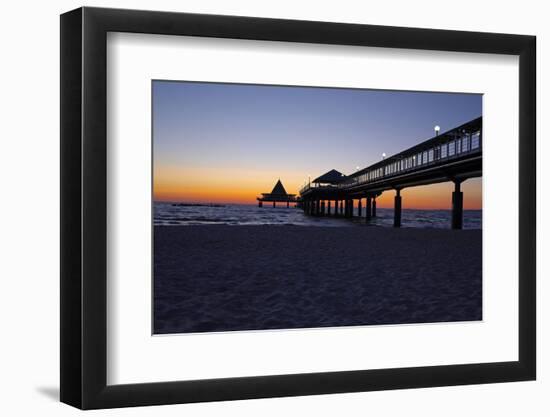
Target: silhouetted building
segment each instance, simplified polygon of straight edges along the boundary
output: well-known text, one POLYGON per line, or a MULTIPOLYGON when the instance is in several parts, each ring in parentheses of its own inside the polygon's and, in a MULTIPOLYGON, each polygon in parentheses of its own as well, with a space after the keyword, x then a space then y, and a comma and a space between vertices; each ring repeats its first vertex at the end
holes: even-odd
POLYGON ((345 175, 338 171, 333 169, 317 178, 312 181, 312 183, 322 185, 335 185, 340 183, 346 179, 346 175, 345 175))
POLYGON ((259 207, 263 207, 263 202, 272 202, 274 208, 277 202, 286 202, 287 207, 289 207, 291 202, 296 202, 296 195, 287 193, 282 183, 279 179, 275 185, 271 193, 262 193, 262 197, 257 197, 259 207))

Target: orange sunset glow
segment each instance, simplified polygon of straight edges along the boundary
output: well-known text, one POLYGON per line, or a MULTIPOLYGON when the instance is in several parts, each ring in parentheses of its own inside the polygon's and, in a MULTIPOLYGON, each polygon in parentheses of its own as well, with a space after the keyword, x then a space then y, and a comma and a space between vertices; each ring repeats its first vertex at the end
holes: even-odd
MULTIPOLYGON (((347 175, 380 161, 384 157, 403 151, 433 136, 436 122, 445 131, 481 115, 481 96, 472 94, 449 94, 349 89, 331 89, 210 83, 164 82, 154 83, 153 106, 153 195, 155 201, 164 202, 234 204, 257 204, 256 197, 271 190, 279 178, 288 192, 296 195, 304 184, 333 168, 347 175)), ((413 209, 450 209, 452 186, 450 182, 401 190, 403 207, 413 209)), ((466 181, 462 186, 464 197, 464 209, 482 209, 482 182, 479 178, 466 181)), ((392 208, 395 191, 386 191, 377 200, 378 208, 392 208)))
MULTIPOLYGON (((241 204, 256 204, 256 197, 263 192, 269 192, 279 177, 286 188, 287 192, 297 194, 304 182, 303 174, 287 172, 283 174, 276 171, 249 171, 245 169, 210 169, 160 168, 155 170, 154 179, 154 197, 155 201, 196 203, 194 202, 241 204)), ((410 188, 402 190, 403 204, 404 208, 417 209, 449 209, 451 205, 452 182, 410 188)), ((462 189, 464 193, 464 209, 481 209, 482 205, 481 179, 472 179, 462 183, 462 189)), ((395 192, 386 190, 377 200, 378 208, 393 208, 395 192)))
POLYGON ((303 185, 303 176, 298 173, 293 173, 285 170, 284 175, 280 172, 268 170, 264 171, 252 171, 244 169, 234 169, 228 168, 218 169, 199 168, 195 169, 177 168, 170 169, 160 168, 154 172, 154 201, 185 202, 198 202, 244 204, 255 204, 257 196, 263 192, 269 192, 280 177, 289 193, 298 193, 299 188, 303 185))

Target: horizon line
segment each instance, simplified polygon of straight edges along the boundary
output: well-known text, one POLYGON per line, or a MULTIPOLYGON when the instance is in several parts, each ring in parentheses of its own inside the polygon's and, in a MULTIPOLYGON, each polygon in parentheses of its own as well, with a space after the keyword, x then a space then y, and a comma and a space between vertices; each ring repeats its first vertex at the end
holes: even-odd
MULTIPOLYGON (((155 205, 156 203, 175 204, 186 204, 209 205, 238 205, 253 206, 257 206, 257 202, 246 203, 242 202, 225 202, 188 200, 189 201, 177 200, 157 200, 153 199, 152 201, 155 205)), ((409 207, 403 207, 403 210, 413 210, 436 211, 449 211, 453 209, 451 207, 447 208, 443 208, 409 207)), ((464 211, 481 211, 484 209, 481 207, 479 208, 472 208, 464 209, 464 211)), ((378 206, 379 209, 393 209, 393 207, 378 206)), ((283 203, 282 201, 280 207, 282 207, 283 203)))

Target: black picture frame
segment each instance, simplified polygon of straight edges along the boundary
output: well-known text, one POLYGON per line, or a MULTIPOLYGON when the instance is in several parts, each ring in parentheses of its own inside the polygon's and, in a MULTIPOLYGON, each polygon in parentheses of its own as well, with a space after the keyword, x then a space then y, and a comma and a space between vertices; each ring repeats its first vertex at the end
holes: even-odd
POLYGON ((535 142, 536 74, 536 38, 532 36, 273 19, 96 8, 84 7, 61 15, 61 362, 61 401, 82 409, 89 409, 321 394, 533 380, 536 376, 536 287, 535 283, 536 209, 536 146, 535 142), (106 300, 107 182, 106 40, 108 32, 121 32, 362 46, 518 55, 519 59, 519 312, 519 361, 505 362, 367 370, 117 385, 107 386, 106 300))

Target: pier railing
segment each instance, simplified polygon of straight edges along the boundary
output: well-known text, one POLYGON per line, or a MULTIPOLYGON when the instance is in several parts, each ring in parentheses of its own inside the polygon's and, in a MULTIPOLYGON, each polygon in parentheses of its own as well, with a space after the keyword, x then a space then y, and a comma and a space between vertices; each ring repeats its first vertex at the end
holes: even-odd
POLYGON ((396 176, 422 170, 431 166, 443 165, 471 154, 482 154, 481 117, 426 141, 407 150, 385 159, 348 176, 340 183, 334 185, 320 184, 306 184, 300 191, 300 196, 311 189, 333 189, 344 190, 367 184, 381 181, 396 176))
POLYGON ((318 184, 315 183, 311 184, 307 184, 300 189, 299 193, 302 194, 308 190, 311 189, 338 189, 339 187, 338 185, 326 184, 318 184))
POLYGON ((383 163, 378 163, 346 178, 338 187, 345 189, 371 182, 377 181, 435 165, 443 164, 457 159, 462 158, 468 154, 481 153, 481 131, 476 131, 471 133, 464 133, 454 139, 448 140, 426 148, 402 153, 384 160, 383 163))

